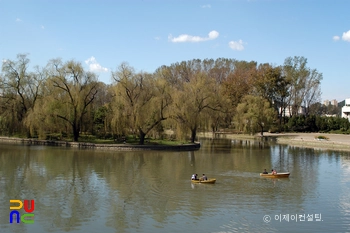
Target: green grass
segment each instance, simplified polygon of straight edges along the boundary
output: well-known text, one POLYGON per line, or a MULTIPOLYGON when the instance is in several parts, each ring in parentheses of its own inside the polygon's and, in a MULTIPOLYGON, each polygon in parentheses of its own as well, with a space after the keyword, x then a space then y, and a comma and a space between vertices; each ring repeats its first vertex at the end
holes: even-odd
MULTIPOLYGON (((97 137, 93 135, 81 134, 78 142, 92 143, 97 144, 124 144, 124 143, 123 139, 115 140, 112 138, 105 139, 97 138, 97 137)), ((185 141, 170 140, 162 139, 164 140, 158 139, 145 138, 144 143, 144 145, 179 145, 187 143, 189 143, 185 141)), ((62 138, 60 134, 49 134, 46 136, 46 140, 60 140, 70 142, 74 141, 73 140, 73 138, 69 136, 70 137, 63 137, 62 138)), ((130 135, 126 137, 126 144, 131 145, 139 145, 139 138, 130 135)), ((26 138, 24 137, 22 136, 22 138, 26 138)))
MULTIPOLYGON (((116 141, 115 141, 112 139, 98 139, 94 137, 89 137, 83 136, 79 138, 79 142, 93 143, 98 144, 124 144, 122 140, 116 141)), ((145 138, 144 145, 180 145, 188 142, 183 141, 169 140, 165 140, 145 138)), ((126 140, 126 144, 131 145, 138 145, 139 143, 139 138, 129 137, 126 140)))
POLYGON ((147 140, 147 143, 145 139, 145 145, 179 145, 187 143, 183 141, 176 141, 172 140, 174 141, 168 140, 147 140))

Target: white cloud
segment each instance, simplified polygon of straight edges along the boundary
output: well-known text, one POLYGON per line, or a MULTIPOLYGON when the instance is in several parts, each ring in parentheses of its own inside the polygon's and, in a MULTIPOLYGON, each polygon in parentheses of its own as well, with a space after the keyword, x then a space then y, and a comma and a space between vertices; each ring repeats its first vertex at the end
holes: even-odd
POLYGON ((160 40, 161 38, 157 36, 153 38, 156 40, 160 40))
POLYGON ((42 25, 41 24, 41 29, 45 30, 44 29, 46 28, 42 25))
POLYGON ((348 31, 343 33, 342 38, 342 40, 350 42, 350 30, 348 31))
POLYGON ((16 22, 21 22, 22 20, 20 18, 16 18, 16 22))
POLYGON ((231 49, 240 51, 244 50, 243 41, 241 40, 237 41, 231 41, 229 42, 229 46, 231 49))
POLYGON ((209 31, 208 37, 193 36, 185 34, 183 34, 177 37, 174 37, 171 35, 168 36, 169 41, 176 43, 185 42, 200 42, 205 41, 212 40, 216 39, 219 35, 220 34, 216 31, 214 30, 210 32, 209 31))
POLYGON ((211 5, 209 4, 205 4, 207 5, 202 5, 201 8, 211 8, 211 5))
POLYGON ((90 58, 85 61, 85 62, 89 67, 90 71, 95 72, 108 72, 108 69, 104 67, 103 67, 99 64, 95 58, 96 57, 91 56, 90 58))
POLYGON ((341 38, 338 36, 333 36, 333 40, 336 41, 337 41, 341 38))

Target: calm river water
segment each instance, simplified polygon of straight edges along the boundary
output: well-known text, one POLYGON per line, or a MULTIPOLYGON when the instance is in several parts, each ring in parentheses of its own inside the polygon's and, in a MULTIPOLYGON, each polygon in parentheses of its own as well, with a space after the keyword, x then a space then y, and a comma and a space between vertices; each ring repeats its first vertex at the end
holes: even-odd
MULTIPOLYGON (((277 145, 259 147, 258 144, 219 139, 221 140, 202 140, 201 150, 192 152, 160 152, 156 151, 126 152, 84 150, 36 146, 0 145, 0 232, 31 232, 35 233, 46 232, 147 232, 151 233, 178 232, 215 232, 219 233, 242 232, 350 232, 350 153, 309 149, 277 145), (34 224, 9 222, 11 199, 35 200, 34 224), (264 168, 269 169, 274 168, 278 171, 291 171, 290 177, 281 179, 262 178, 258 175, 264 168), (205 174, 210 178, 217 178, 216 184, 191 184, 190 179, 192 173, 205 174)), ((26 212, 22 209, 18 211, 23 215, 26 212)))

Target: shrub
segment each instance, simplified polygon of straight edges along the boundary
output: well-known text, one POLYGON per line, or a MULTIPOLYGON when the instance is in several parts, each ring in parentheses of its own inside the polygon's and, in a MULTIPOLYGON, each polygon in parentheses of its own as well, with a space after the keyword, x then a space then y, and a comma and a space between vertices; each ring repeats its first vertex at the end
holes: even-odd
POLYGON ((328 140, 329 138, 325 136, 321 135, 319 136, 315 136, 315 139, 322 140, 328 140))

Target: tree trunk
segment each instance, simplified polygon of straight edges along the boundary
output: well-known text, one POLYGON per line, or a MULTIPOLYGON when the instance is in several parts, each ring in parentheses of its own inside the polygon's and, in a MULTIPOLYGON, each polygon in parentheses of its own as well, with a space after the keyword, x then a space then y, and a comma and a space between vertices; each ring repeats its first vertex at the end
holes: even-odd
POLYGON ((146 135, 140 128, 139 130, 139 136, 140 140, 139 138, 139 144, 142 145, 144 144, 144 140, 146 135))
POLYGON ((212 139, 216 138, 215 137, 215 133, 216 131, 214 126, 212 126, 212 139))
POLYGON ((280 108, 279 117, 279 133, 283 132, 282 131, 282 118, 284 117, 283 114, 284 112, 283 107, 283 103, 280 108))
POLYGON ((261 133, 260 131, 261 137, 263 137, 264 126, 262 125, 260 125, 261 129, 261 133))
POLYGON ((31 138, 31 134, 30 129, 27 129, 26 132, 27 138, 31 138))
POLYGON ((195 142, 196 134, 196 128, 192 129, 191 130, 191 142, 194 143, 195 142))
POLYGON ((73 126, 73 140, 74 142, 78 142, 80 131, 80 127, 75 124, 73 124, 72 128, 73 126))

